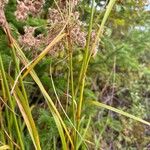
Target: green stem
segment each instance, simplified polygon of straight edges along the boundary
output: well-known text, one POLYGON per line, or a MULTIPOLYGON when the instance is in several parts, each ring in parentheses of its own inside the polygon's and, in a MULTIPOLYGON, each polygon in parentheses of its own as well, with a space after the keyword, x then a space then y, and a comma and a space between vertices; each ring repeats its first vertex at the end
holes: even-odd
MULTIPOLYGON (((17 73, 18 75, 20 71, 19 64, 19 60, 16 56, 16 54, 14 46, 12 46, 12 53, 15 64, 17 73)), ((22 90, 22 92, 26 101, 26 102, 29 106, 28 101, 28 100, 25 88, 23 82, 22 78, 20 75, 19 80, 22 90)))
POLYGON ((85 53, 83 60, 82 67, 80 71, 79 79, 78 83, 79 81, 78 85, 80 86, 80 95, 78 104, 77 113, 77 119, 79 122, 80 118, 82 105, 83 98, 83 94, 85 82, 86 72, 86 67, 85 69, 89 53, 89 48, 91 35, 93 22, 94 10, 94 6, 95 0, 92 0, 91 14, 90 21, 89 29, 88 33, 88 37, 86 46, 85 53))
POLYGON ((84 75, 86 62, 89 54, 89 50, 91 35, 93 22, 94 10, 94 6, 95 0, 92 0, 91 12, 90 21, 88 33, 88 36, 85 49, 85 52, 82 65, 79 76, 78 83, 78 84, 75 91, 75 98, 77 94, 80 86, 80 83, 84 75))
POLYGON ((73 52, 72 45, 70 35, 70 30, 69 32, 68 30, 69 34, 67 37, 68 42, 68 46, 69 60, 69 64, 70 78, 71 88, 72 102, 72 112, 73 116, 72 114, 74 122, 75 124, 75 97, 74 88, 74 84, 73 69, 73 59, 71 58, 73 58, 72 54, 73 56, 73 52))
MULTIPOLYGON (((82 107, 83 99, 83 95, 85 83, 86 71, 86 66, 88 57, 90 52, 89 51, 90 42, 92 29, 93 23, 94 10, 94 6, 95 0, 92 0, 91 13, 90 22, 88 34, 88 37, 85 50, 85 54, 83 60, 82 66, 80 72, 78 83, 76 90, 76 94, 75 92, 76 95, 79 87, 80 93, 79 100, 77 106, 77 129, 79 132, 80 120, 82 107)), ((77 144, 78 142, 78 135, 76 138, 76 145, 79 145, 77 144)), ((77 147, 76 148, 77 150, 77 147)))

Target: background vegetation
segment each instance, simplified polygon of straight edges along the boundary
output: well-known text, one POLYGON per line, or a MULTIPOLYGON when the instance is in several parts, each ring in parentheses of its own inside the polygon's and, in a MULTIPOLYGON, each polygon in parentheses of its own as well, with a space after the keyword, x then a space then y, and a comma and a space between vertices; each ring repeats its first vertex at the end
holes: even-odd
POLYGON ((41 0, 35 1, 29 0, 18 1, 14 0, 4 1, 0 1, 0 149, 14 149, 29 150, 33 149, 42 150, 70 149, 109 150, 146 150, 150 149, 150 81, 150 50, 150 17, 148 1, 144 0, 109 0, 69 0, 41 0))

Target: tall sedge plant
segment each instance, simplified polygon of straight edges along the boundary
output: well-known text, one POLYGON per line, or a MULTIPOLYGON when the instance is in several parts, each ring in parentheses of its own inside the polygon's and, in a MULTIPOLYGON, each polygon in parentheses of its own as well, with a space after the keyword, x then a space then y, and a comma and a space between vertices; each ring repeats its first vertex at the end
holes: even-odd
MULTIPOLYGON (((85 54, 84 56, 82 65, 78 82, 78 85, 76 89, 76 93, 78 92, 78 88, 80 85, 79 92, 79 98, 77 110, 77 129, 79 130, 81 115, 82 108, 83 102, 83 95, 85 83, 86 78, 86 74, 91 57, 93 52, 96 47, 97 43, 98 42, 100 41, 102 36, 105 24, 114 5, 116 1, 117 0, 110 0, 105 13, 102 21, 100 26, 99 27, 95 40, 92 46, 91 50, 89 50, 89 42, 91 33, 93 17, 94 9, 94 5, 93 5, 92 5, 91 14, 90 24, 89 27, 88 38, 85 50, 85 54)), ((89 102, 89 103, 96 106, 105 108, 106 109, 116 112, 127 117, 131 118, 135 120, 143 123, 147 125, 150 125, 150 123, 144 120, 127 113, 118 109, 112 107, 98 102, 92 101, 89 102)), ((94 1, 94 0, 91 2, 94 4, 94 1)), ((79 138, 75 139, 78 140, 78 139, 79 138)))
MULTIPOLYGON (((99 41, 99 39, 101 39, 104 28, 104 26, 114 5, 116 0, 110 0, 109 4, 108 5, 105 13, 101 24, 98 31, 94 42, 90 51, 89 47, 89 43, 91 38, 91 34, 93 21, 94 9, 94 5, 95 1, 93 0, 92 3, 91 13, 91 17, 89 26, 88 39, 86 44, 85 53, 83 60, 82 66, 81 69, 78 83, 79 89, 79 99, 77 109, 77 129, 79 129, 80 120, 81 116, 82 107, 83 103, 83 95, 85 83, 87 68, 88 70, 88 65, 93 52, 96 47, 96 45, 99 41)), ((78 88, 77 86, 77 90, 78 92, 78 88)))
MULTIPOLYGON (((6 149, 10 148, 13 149, 19 145, 20 149, 24 150, 25 148, 21 126, 19 123, 19 119, 15 113, 15 107, 18 107, 20 111, 29 133, 31 137, 33 143, 36 150, 40 150, 41 149, 39 136, 37 131, 36 126, 31 113, 31 109, 28 103, 28 100, 23 81, 29 73, 33 79, 38 86, 44 98, 55 121, 61 139, 62 145, 62 149, 65 150, 70 149, 70 144, 72 150, 78 150, 82 144, 86 142, 90 143, 91 141, 85 140, 91 120, 91 117, 89 117, 85 130, 82 130, 82 107, 85 102, 83 97, 85 88, 86 79, 86 75, 88 68, 89 63, 93 52, 102 36, 105 24, 114 5, 117 0, 110 0, 100 26, 99 26, 97 34, 92 47, 90 45, 91 35, 93 26, 94 18, 94 6, 95 0, 92 0, 88 33, 87 40, 85 48, 83 60, 79 76, 78 82, 76 88, 74 88, 74 80, 73 73, 74 75, 73 64, 73 45, 70 38, 70 32, 68 27, 70 19, 71 11, 72 11, 71 2, 69 4, 69 14, 66 23, 58 34, 53 40, 35 59, 30 62, 29 61, 15 39, 13 37, 9 28, 6 23, 3 28, 9 40, 12 51, 12 56, 14 60, 16 73, 17 75, 15 80, 9 75, 5 72, 1 56, 0 58, 0 76, 2 88, 3 99, 8 99, 9 106, 6 106, 6 110, 5 115, 7 119, 8 129, 8 133, 7 137, 9 137, 8 144, 7 143, 4 135, 2 135, 4 144, 0 148, 6 149), (72 112, 70 116, 63 110, 66 117, 72 125, 71 134, 57 108, 34 70, 34 67, 44 58, 54 45, 58 43, 64 36, 67 40, 68 57, 69 75, 69 80, 71 87, 71 94, 72 104, 71 108, 72 112), (18 139, 13 138, 12 132, 11 125, 14 123, 18 139), (20 62, 24 65, 24 69, 20 71, 19 62, 20 62), (11 112, 11 115, 8 113, 11 112), (15 139, 16 141, 12 141, 15 139), (10 86, 12 89, 11 91, 10 86), (79 95, 79 97, 76 96, 79 95), (70 121, 73 120, 73 122, 70 121)), ((110 110, 122 115, 140 122, 149 126, 150 126, 150 123, 144 120, 123 111, 113 107, 92 100, 87 102, 89 105, 93 105, 95 107, 99 107, 110 110)), ((63 108, 61 104, 55 88, 54 83, 51 76, 52 83, 55 95, 61 106, 63 108)), ((5 123, 3 126, 3 121, 1 107, 0 110, 0 120, 3 131, 5 128, 5 123)), ((2 134, 6 133, 4 130, 2 134)), ((63 18, 63 14, 61 13, 61 14, 63 18)))
MULTIPOLYGON (((73 143, 67 128, 57 109, 53 102, 52 101, 50 97, 46 91, 40 80, 36 74, 32 69, 33 68, 28 68, 30 73, 32 77, 39 87, 46 101, 53 116, 57 126, 62 141, 63 149, 67 149, 67 144, 64 133, 65 130, 66 135, 67 135, 70 142, 72 146, 73 147, 74 147, 73 143)), ((7 35, 11 42, 12 48, 14 48, 16 51, 17 55, 19 55, 19 58, 22 63, 26 66, 30 63, 29 62, 28 60, 17 43, 13 37, 11 35, 8 27, 6 25, 4 29, 7 35)), ((49 49, 47 48, 46 47, 45 51, 42 52, 40 56, 39 54, 38 61, 36 61, 36 63, 42 59, 48 52, 49 49)), ((56 38, 58 38, 62 37, 62 35, 60 35, 56 38)), ((51 43, 50 46, 53 46, 51 43)))

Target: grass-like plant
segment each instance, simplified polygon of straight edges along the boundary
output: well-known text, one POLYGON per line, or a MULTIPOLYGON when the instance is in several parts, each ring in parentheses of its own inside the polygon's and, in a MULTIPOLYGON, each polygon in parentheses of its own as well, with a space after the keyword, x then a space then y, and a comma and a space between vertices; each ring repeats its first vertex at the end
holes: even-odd
MULTIPOLYGON (((3 15, 5 23, 1 25, 8 39, 14 64, 15 64, 13 69, 15 75, 10 74, 5 70, 2 57, 0 55, 0 79, 1 91, 0 98, 3 103, 0 107, 0 129, 1 143, 0 149, 19 149, 23 150, 27 149, 24 134, 26 128, 32 140, 33 145, 36 150, 41 150, 40 137, 34 117, 32 114, 32 109, 30 105, 30 100, 27 94, 27 90, 25 86, 24 80, 30 75, 32 79, 36 84, 40 90, 40 92, 44 98, 50 112, 55 122, 55 126, 57 127, 59 134, 61 140, 60 149, 66 150, 68 149, 77 150, 81 148, 84 149, 90 149, 89 145, 93 145, 93 141, 86 139, 90 126, 91 120, 92 120, 90 115, 85 128, 84 126, 84 117, 83 105, 89 105, 95 108, 100 107, 114 112, 142 123, 146 125, 150 126, 149 122, 142 119, 124 111, 91 99, 92 100, 84 101, 84 94, 87 74, 88 72, 88 67, 93 53, 96 48, 97 44, 101 41, 106 23, 108 19, 112 9, 115 4, 116 0, 110 0, 106 8, 101 24, 97 25, 98 29, 93 43, 90 45, 92 31, 94 26, 95 0, 92 0, 90 12, 90 20, 88 26, 88 33, 86 39, 86 44, 84 48, 84 53, 78 77, 74 77, 74 45, 72 42, 70 35, 71 14, 73 10, 72 6, 70 1, 68 8, 68 16, 65 21, 66 21, 59 33, 56 35, 46 48, 44 48, 40 54, 32 60, 30 60, 27 58, 25 53, 19 45, 17 40, 13 37, 12 32, 4 16, 3 15), (60 109, 56 106, 51 96, 44 86, 37 74, 35 68, 41 61, 50 51, 55 45, 59 43, 62 39, 66 39, 64 45, 67 50, 68 66, 68 81, 70 86, 69 93, 71 101, 71 105, 66 104, 70 111, 66 111, 58 95, 57 90, 54 83, 52 73, 50 76, 52 87, 60 109), (21 70, 21 64, 24 67, 21 70)), ((57 5, 58 8, 63 18, 63 12, 61 12, 61 8, 57 5)))

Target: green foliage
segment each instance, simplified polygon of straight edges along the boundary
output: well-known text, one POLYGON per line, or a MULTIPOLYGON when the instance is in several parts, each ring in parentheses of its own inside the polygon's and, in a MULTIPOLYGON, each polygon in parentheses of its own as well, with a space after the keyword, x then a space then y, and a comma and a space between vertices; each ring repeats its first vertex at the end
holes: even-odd
POLYGON ((57 126, 56 128, 55 122, 53 118, 50 114, 49 112, 44 109, 40 109, 42 110, 39 110, 39 116, 37 122, 39 130, 40 137, 41 141, 41 145, 43 150, 49 150, 53 149, 56 145, 53 144, 56 144, 55 141, 56 143, 59 137, 58 134, 57 126))

